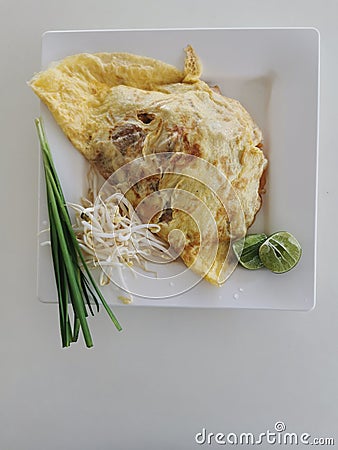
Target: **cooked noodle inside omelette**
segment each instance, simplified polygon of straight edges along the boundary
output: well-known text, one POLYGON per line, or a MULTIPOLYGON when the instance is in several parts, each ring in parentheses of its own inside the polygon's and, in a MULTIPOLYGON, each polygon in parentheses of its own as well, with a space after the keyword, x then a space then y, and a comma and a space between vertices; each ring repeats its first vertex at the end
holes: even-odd
MULTIPOLYGON (((165 63, 151 58, 125 53, 114 53, 80 54, 68 57, 35 75, 30 83, 33 90, 48 107, 65 134, 90 163, 107 179, 120 168, 138 158, 160 153, 166 153, 170 162, 170 173, 161 171, 138 182, 128 191, 127 196, 135 208, 147 197, 153 200, 154 212, 151 221, 161 225, 159 236, 181 250, 182 240, 169 233, 177 228, 185 238, 181 257, 185 264, 214 284, 221 285, 227 277, 231 263, 230 240, 244 236, 260 207, 262 179, 267 162, 262 150, 262 133, 249 114, 238 101, 224 96, 201 80, 201 64, 192 47, 187 46, 185 65, 182 71, 165 63), (204 182, 210 166, 217 169, 217 174, 210 168, 213 190, 204 182), (212 221, 216 225, 217 235, 205 233, 212 225, 212 221), (181 154, 190 155, 190 159, 179 159, 181 154), (200 230, 204 228, 204 238, 202 243, 200 230), (167 195, 153 195, 165 190, 167 195), (179 194, 187 191, 186 198, 179 194), (200 164, 201 159, 208 164, 200 164), (201 242, 204 247, 201 253, 201 242)), ((142 175, 142 158, 137 169, 142 175)), ((149 209, 145 216, 149 219, 149 209)))

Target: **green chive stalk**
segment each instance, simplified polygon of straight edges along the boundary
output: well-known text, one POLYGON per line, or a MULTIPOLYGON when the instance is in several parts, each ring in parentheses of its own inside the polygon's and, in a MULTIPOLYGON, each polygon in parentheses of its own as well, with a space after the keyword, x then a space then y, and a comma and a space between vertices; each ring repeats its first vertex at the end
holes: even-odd
POLYGON ((77 341, 81 329, 87 347, 92 347, 93 343, 87 320, 88 314, 87 309, 94 316, 91 299, 99 312, 100 301, 115 326, 119 331, 122 329, 117 319, 104 298, 93 277, 85 261, 74 232, 59 179, 53 161, 41 118, 36 118, 35 122, 38 134, 42 154, 46 185, 47 202, 50 226, 50 236, 52 256, 55 279, 58 297, 60 330, 62 346, 67 348, 73 342, 77 341), (73 325, 69 313, 70 306, 73 311, 73 325))

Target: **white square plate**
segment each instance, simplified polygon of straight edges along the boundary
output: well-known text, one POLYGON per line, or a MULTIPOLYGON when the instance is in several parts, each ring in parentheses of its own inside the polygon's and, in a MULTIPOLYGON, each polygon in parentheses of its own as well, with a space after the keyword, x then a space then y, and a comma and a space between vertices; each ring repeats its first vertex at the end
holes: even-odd
MULTIPOLYGON (((46 68, 50 63, 72 54, 84 52, 128 52, 153 57, 182 68, 184 59, 183 50, 188 43, 193 46, 203 63, 203 80, 219 86, 224 95, 238 99, 251 114, 263 131, 265 152, 269 160, 267 191, 263 199, 263 206, 251 231, 270 233, 286 229, 296 236, 302 245, 303 252, 301 260, 295 269, 282 275, 275 275, 266 270, 248 271, 239 266, 221 289, 203 281, 184 294, 160 300, 135 297, 132 305, 171 306, 186 307, 309 310, 315 306, 315 283, 317 175, 318 116, 319 62, 319 35, 317 30, 308 28, 274 28, 268 29, 197 29, 139 30, 60 31, 44 33, 42 41, 42 69, 46 68)), ((78 203, 83 192, 87 164, 84 159, 72 146, 57 126, 47 109, 42 105, 42 112, 49 141, 67 200, 78 203)), ((38 297, 43 301, 57 301, 49 247, 39 245, 38 258, 38 297)), ((39 220, 39 229, 46 228, 48 217, 45 198, 45 188, 42 171, 40 171, 39 220)), ((111 305, 120 304, 115 287, 104 287, 103 293, 111 305)), ((47 237, 40 235, 39 242, 47 237)))

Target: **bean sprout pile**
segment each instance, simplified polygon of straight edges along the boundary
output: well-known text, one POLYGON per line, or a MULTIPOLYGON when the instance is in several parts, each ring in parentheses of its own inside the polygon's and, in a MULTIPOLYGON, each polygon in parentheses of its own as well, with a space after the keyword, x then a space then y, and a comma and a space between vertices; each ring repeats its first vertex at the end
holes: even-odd
POLYGON ((135 263, 144 270, 148 270, 146 261, 154 252, 161 255, 164 260, 168 257, 168 251, 164 243, 153 234, 160 230, 160 225, 150 223, 146 224, 142 223, 131 204, 121 192, 108 193, 98 188, 100 182, 99 175, 91 168, 88 174, 88 183, 89 187, 87 196, 81 200, 81 204, 68 203, 76 212, 74 229, 80 246, 86 256, 86 261, 95 267, 99 266, 101 270, 99 282, 101 286, 106 285, 118 277, 120 286, 128 294, 117 297, 124 303, 130 303, 132 299, 125 282, 123 274, 124 268, 132 269, 135 263))

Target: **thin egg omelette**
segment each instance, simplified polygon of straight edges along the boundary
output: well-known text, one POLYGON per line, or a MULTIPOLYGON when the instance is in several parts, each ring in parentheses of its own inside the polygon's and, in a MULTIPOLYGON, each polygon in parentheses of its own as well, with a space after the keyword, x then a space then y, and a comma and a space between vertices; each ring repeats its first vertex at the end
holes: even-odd
POLYGON ((232 264, 231 241, 243 237, 261 206, 261 195, 267 160, 262 150, 262 133, 249 114, 238 101, 221 95, 218 89, 211 87, 200 79, 202 66, 192 47, 187 46, 184 70, 151 58, 125 53, 86 53, 70 56, 52 65, 46 70, 36 74, 30 82, 32 89, 48 107, 58 124, 77 150, 107 179, 119 169, 134 161, 140 161, 135 170, 142 173, 142 162, 148 155, 167 154, 172 169, 163 173, 159 171, 134 184, 126 195, 135 208, 148 198, 153 199, 154 215, 145 214, 146 219, 161 226, 158 236, 177 248, 184 263, 198 274, 217 286, 223 284, 229 274, 229 268, 232 264), (211 189, 205 181, 210 171, 211 189), (208 233, 214 224, 218 233, 208 233), (179 234, 170 232, 180 230, 179 234))

